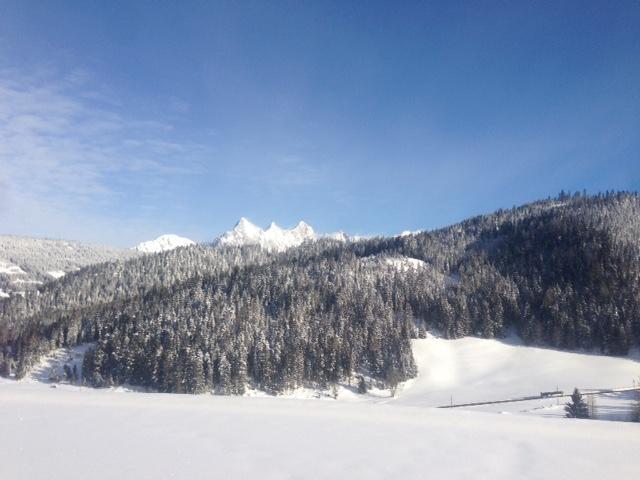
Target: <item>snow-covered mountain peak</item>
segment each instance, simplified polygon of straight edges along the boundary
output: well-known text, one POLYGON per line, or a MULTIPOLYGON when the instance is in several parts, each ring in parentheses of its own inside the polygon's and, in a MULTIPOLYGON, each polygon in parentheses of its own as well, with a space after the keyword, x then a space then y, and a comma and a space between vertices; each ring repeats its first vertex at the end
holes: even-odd
POLYGON ((270 226, 269 226, 265 232, 281 233, 284 230, 274 222, 271 222, 270 226))
POLYGON ((291 229, 285 229, 273 222, 264 230, 242 217, 233 229, 225 233, 217 239, 216 243, 219 245, 241 246, 246 245, 258 245, 265 249, 277 251, 282 251, 301 244, 306 240, 314 240, 316 236, 312 228, 304 222, 299 222, 297 226, 291 229))
POLYGON ((239 231, 257 231, 262 230, 245 217, 241 217, 234 227, 234 230, 239 231))
POLYGON ((239 221, 236 224, 232 231, 226 233, 234 233, 234 235, 239 237, 251 239, 257 239, 263 231, 262 229, 254 224, 245 217, 241 217, 239 221))
POLYGON ((222 236, 217 239, 216 243, 220 245, 235 245, 235 246, 259 243, 259 240, 264 233, 262 229, 251 222, 246 217, 241 217, 232 230, 225 232, 222 236))
POLYGON ((282 250, 288 248, 288 245, 286 245, 286 238, 291 231, 280 228, 275 222, 272 222, 268 228, 264 231, 260 240, 260 244, 266 244, 267 248, 274 248, 274 246, 276 250, 282 250))
POLYGON ((143 242, 137 245, 134 249, 143 253, 156 253, 171 250, 179 247, 192 245, 196 243, 187 238, 172 234, 166 234, 160 236, 154 240, 143 242))
POLYGON ((304 221, 300 221, 292 230, 293 233, 294 231, 297 235, 308 236, 310 237, 315 235, 315 233, 312 227, 305 222, 304 221))

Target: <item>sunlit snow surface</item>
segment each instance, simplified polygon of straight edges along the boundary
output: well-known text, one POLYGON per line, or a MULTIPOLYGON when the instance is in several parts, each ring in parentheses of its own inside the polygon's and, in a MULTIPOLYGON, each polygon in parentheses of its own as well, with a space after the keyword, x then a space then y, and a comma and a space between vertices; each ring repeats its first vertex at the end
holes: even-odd
POLYGON ((49 271, 46 273, 55 279, 57 279, 61 278, 66 275, 66 272, 59 270, 55 270, 53 271, 49 271))
POLYGON ((633 478, 638 471, 635 455, 640 445, 640 424, 539 417, 519 404, 501 404, 498 411, 510 411, 511 416, 466 409, 437 409, 429 407, 454 401, 479 401, 534 394, 547 389, 580 387, 589 388, 617 387, 630 384, 640 371, 640 364, 631 359, 569 353, 472 338, 450 341, 431 338, 413 342, 421 376, 401 388, 395 399, 380 391, 370 396, 358 396, 344 386, 339 392, 338 401, 293 398, 198 396, 127 392, 123 389, 102 390, 44 383, 47 368, 75 358, 72 352, 58 352, 26 381, 0 380, 0 477, 14 479, 93 479, 330 478, 384 479, 395 478, 497 479, 574 479, 633 478))
POLYGON ((557 389, 572 390, 576 386, 582 389, 611 388, 630 386, 640 373, 640 364, 635 350, 629 357, 619 357, 563 351, 553 349, 525 346, 516 337, 503 341, 468 337, 452 340, 431 337, 425 340, 413 340, 413 352, 420 371, 418 378, 402 395, 402 400, 417 405, 422 405, 427 398, 432 402, 441 403, 443 399, 449 402, 449 393, 455 393, 457 401, 464 402, 482 400, 493 397, 521 396, 557 389))

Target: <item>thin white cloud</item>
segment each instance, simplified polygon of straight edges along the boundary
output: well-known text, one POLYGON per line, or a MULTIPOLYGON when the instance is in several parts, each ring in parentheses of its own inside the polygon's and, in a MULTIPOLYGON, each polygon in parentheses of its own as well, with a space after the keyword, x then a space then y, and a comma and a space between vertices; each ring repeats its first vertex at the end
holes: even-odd
MULTIPOLYGON (((93 89, 86 71, 77 71, 64 75, 56 75, 46 71, 27 76, 11 70, 1 70, 0 75, 0 225, 3 232, 59 232, 73 225, 66 235, 84 236, 82 224, 108 231, 123 220, 104 214, 104 208, 117 199, 133 193, 122 186, 140 181, 141 186, 166 185, 170 177, 198 172, 203 167, 199 161, 205 154, 204 147, 179 137, 172 124, 162 119, 134 118, 98 89, 93 89)), ((157 193, 160 197, 164 192, 160 189, 157 193)))

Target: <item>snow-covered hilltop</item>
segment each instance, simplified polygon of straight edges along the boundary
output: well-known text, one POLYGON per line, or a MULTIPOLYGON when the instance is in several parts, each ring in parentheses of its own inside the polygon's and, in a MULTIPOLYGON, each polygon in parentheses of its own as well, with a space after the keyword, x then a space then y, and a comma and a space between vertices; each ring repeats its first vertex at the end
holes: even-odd
POLYGON ((293 229, 284 229, 272 222, 270 226, 264 230, 243 217, 238 222, 232 230, 226 232, 214 242, 216 245, 229 246, 258 245, 268 250, 281 251, 297 246, 308 240, 312 241, 319 237, 310 226, 301 220, 293 229))
POLYGON ((196 243, 187 238, 172 234, 166 234, 160 236, 154 240, 143 242, 134 247, 134 250, 143 253, 157 253, 174 249, 179 247, 193 245, 196 243))

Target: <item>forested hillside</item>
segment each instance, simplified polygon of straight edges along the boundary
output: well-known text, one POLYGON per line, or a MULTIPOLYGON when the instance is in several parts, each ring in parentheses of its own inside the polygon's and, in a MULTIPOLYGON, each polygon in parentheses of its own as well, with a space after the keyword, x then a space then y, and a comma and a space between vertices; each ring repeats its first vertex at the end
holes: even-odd
POLYGON ((33 290, 39 285, 61 277, 68 273, 89 265, 117 259, 124 259, 133 257, 136 253, 130 250, 96 245, 89 245, 62 240, 43 239, 6 235, 0 235, 0 290, 8 294, 12 292, 21 292, 33 290))
POLYGON ((429 329, 438 329, 447 337, 469 336, 500 337, 512 328, 527 342, 563 348, 596 348, 607 354, 623 354, 640 339, 640 197, 630 193, 610 193, 596 196, 568 195, 477 217, 443 229, 413 235, 348 242, 320 239, 276 254, 256 247, 230 247, 192 246, 156 255, 91 266, 40 287, 37 293, 0 301, 0 342, 5 368, 12 363, 18 377, 24 374, 39 356, 55 347, 95 342, 84 361, 85 381, 98 386, 125 383, 150 387, 161 391, 242 393, 248 385, 275 393, 302 385, 324 387, 333 383, 369 378, 389 387, 416 374, 409 341, 429 329))

